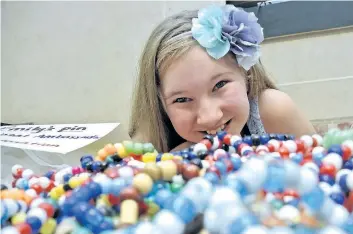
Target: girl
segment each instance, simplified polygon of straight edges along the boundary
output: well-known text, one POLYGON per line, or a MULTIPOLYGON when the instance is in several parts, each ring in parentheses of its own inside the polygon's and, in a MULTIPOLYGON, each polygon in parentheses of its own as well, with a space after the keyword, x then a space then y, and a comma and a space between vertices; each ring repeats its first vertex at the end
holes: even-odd
POLYGON ((207 134, 215 134, 219 129, 235 135, 275 133, 292 134, 298 136, 314 133, 314 129, 288 95, 278 90, 266 74, 260 60, 259 44, 264 40, 262 29, 253 13, 248 13, 231 5, 224 6, 212 6, 196 11, 185 11, 164 20, 152 33, 144 49, 140 62, 139 77, 135 88, 129 132, 133 140, 152 143, 159 152, 180 150, 198 142, 207 134))

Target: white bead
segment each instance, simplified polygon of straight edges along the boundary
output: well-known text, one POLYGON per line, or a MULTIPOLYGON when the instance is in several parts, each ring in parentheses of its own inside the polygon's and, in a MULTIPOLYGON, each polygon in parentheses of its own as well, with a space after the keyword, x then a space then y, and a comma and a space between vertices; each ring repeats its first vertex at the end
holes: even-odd
POLYGON ((1 233, 4 234, 20 234, 20 233, 16 228, 11 226, 7 226, 7 227, 2 228, 1 233))
POLYGON ((193 151, 196 155, 197 154, 205 152, 207 152, 207 148, 205 144, 201 143, 198 143, 194 146, 193 151))
POLYGON ((318 183, 318 178, 317 174, 310 169, 303 167, 300 170, 300 175, 299 182, 297 185, 297 190, 300 195, 308 193, 313 190, 318 183))
POLYGON ((93 177, 93 181, 97 183, 101 184, 107 181, 107 180, 111 180, 108 176, 102 173, 98 173, 93 177))
POLYGON ((39 183, 42 188, 44 189, 48 188, 49 184, 50 184, 50 180, 46 177, 40 177, 39 179, 39 183))
POLYGON ((219 206, 219 205, 232 203, 235 204, 242 204, 242 201, 239 194, 235 193, 233 190, 228 187, 224 186, 220 186, 216 188, 215 189, 210 200, 209 207, 219 206))
POLYGON ((330 195, 332 192, 332 186, 325 182, 319 182, 319 186, 323 191, 325 194, 330 195))
POLYGON ((205 169, 209 168, 210 167, 210 163, 206 160, 202 160, 201 163, 202 163, 202 167, 205 169))
POLYGON ((328 226, 323 228, 316 234, 347 234, 346 232, 339 228, 334 226, 328 226))
POLYGON ((236 149, 232 146, 229 146, 228 151, 230 154, 235 153, 236 153, 236 149))
POLYGON ((63 184, 64 183, 64 179, 63 178, 64 174, 63 171, 60 171, 56 173, 54 179, 56 183, 63 184))
POLYGON ((279 211, 275 212, 276 216, 281 220, 288 221, 293 221, 299 218, 300 217, 300 213, 298 209, 296 207, 289 205, 284 205, 279 211))
POLYGON ((327 150, 323 147, 321 146, 318 146, 314 147, 312 151, 312 155, 314 155, 319 153, 323 153, 327 150))
POLYGON ((308 148, 312 146, 313 144, 313 140, 311 136, 307 135, 302 135, 304 136, 300 137, 300 141, 301 140, 304 142, 305 148, 308 148))
POLYGON ((327 220, 332 214, 332 212, 331 212, 336 205, 337 205, 330 197, 326 196, 325 196, 323 204, 322 204, 320 212, 322 217, 327 220))
POLYGON ((258 191, 262 186, 267 176, 267 163, 263 160, 256 158, 250 158, 249 160, 244 163, 242 167, 238 172, 238 178, 245 182, 247 186, 250 193, 252 193, 258 191))
POLYGON ((274 139, 272 139, 268 141, 268 144, 274 146, 275 151, 279 151, 278 150, 280 146, 280 142, 274 139))
POLYGON ((246 151, 250 151, 253 152, 253 148, 250 146, 245 146, 241 148, 241 155, 243 155, 246 151))
POLYGON ((132 168, 127 166, 122 166, 124 167, 119 168, 119 174, 121 178, 132 178, 134 175, 133 170, 132 168))
POLYGON ((331 215, 329 217, 329 221, 328 219, 329 224, 336 226, 340 226, 348 219, 349 215, 349 213, 345 207, 340 205, 335 205, 331 211, 331 215))
POLYGON ((245 229, 241 234, 269 234, 269 232, 267 228, 263 226, 257 225, 255 226, 251 226, 245 229))
POLYGON ((219 148, 219 144, 220 144, 219 140, 217 136, 216 135, 213 139, 213 143, 211 149, 214 150, 215 150, 219 148))
POLYGON ((181 184, 181 185, 185 183, 182 177, 182 175, 174 175, 172 179, 173 183, 180 184, 181 184))
POLYGON ((335 179, 336 183, 339 183, 339 181, 341 177, 342 176, 346 174, 348 174, 352 171, 348 169, 341 169, 343 170, 339 170, 336 174, 335 179))
POLYGON ((18 164, 17 164, 13 166, 11 170, 12 172, 12 174, 16 174, 18 169, 23 168, 23 166, 18 164))
POLYGON ((346 184, 350 191, 353 191, 353 171, 352 171, 347 175, 346 180, 346 184))
POLYGON ((338 171, 342 168, 343 160, 341 156, 335 153, 330 153, 328 154, 322 159, 322 163, 327 164, 332 164, 336 169, 336 171, 338 171))
POLYGON ((297 183, 298 184, 300 177, 300 166, 297 164, 289 160, 285 160, 287 161, 284 161, 284 168, 286 172, 285 179, 285 183, 287 187, 291 188, 296 187, 297 183))
POLYGON ((322 135, 321 137, 319 134, 315 134, 311 136, 313 137, 312 138, 316 139, 317 145, 320 146, 322 145, 323 141, 322 135))
POLYGON ((30 209, 28 213, 27 212, 27 217, 36 217, 40 219, 42 224, 42 225, 46 222, 48 217, 47 218, 47 214, 45 210, 41 208, 37 208, 39 207, 30 209))
POLYGON ((33 177, 30 179, 29 178, 28 185, 29 187, 33 187, 32 186, 39 183, 39 178, 33 177))
POLYGON ((157 227, 150 222, 147 221, 143 221, 139 223, 134 231, 134 234, 162 234, 162 232, 158 229, 155 228, 157 227))
POLYGON ((242 139, 240 136, 234 135, 232 137, 231 135, 230 141, 231 145, 234 145, 237 141, 241 141, 242 139))
POLYGON ((338 184, 334 184, 331 188, 332 193, 342 193, 342 189, 341 188, 338 184))
POLYGON ((265 197, 265 201, 268 203, 269 203, 275 199, 275 197, 273 193, 267 193, 265 197))
POLYGON ((63 205, 66 199, 66 196, 60 196, 59 201, 58 199, 58 204, 61 205, 63 205))
POLYGON ((26 194, 33 198, 38 196, 37 192, 33 189, 27 189, 25 192, 26 194))
POLYGON ((32 209, 37 207, 41 204, 46 202, 45 201, 43 198, 40 197, 35 199, 31 202, 30 208, 32 209))
POLYGON ((295 141, 291 140, 286 140, 288 141, 283 142, 283 145, 287 148, 290 153, 293 153, 297 151, 297 143, 296 145, 295 141))
POLYGON ((22 174, 22 178, 29 180, 34 174, 34 172, 30 169, 27 169, 23 170, 22 174))
POLYGON ((14 215, 16 213, 17 213, 19 208, 17 202, 12 199, 5 199, 1 201, 3 202, 3 203, 6 207, 8 212, 8 216, 10 217, 14 215))
POLYGON ((341 144, 344 145, 350 148, 352 153, 353 153, 353 140, 346 140, 341 144))
POLYGON ((170 211, 164 209, 164 210, 158 212, 154 218, 153 223, 160 229, 162 233, 171 234, 182 234, 184 230, 185 226, 185 225, 181 219, 175 214, 170 211))
POLYGON ((269 152, 269 150, 267 146, 263 145, 260 145, 256 148, 255 152, 258 153, 262 151, 269 152))
POLYGON ((313 162, 310 162, 306 163, 302 166, 308 168, 308 169, 312 169, 314 172, 318 174, 320 170, 318 166, 314 163, 313 162))

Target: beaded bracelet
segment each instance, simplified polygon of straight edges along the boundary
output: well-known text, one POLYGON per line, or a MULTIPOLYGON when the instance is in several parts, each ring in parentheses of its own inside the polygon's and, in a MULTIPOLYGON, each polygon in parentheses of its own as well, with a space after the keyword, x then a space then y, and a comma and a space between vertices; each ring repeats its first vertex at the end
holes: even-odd
POLYGON ((348 131, 330 131, 323 139, 320 135, 303 136, 298 139, 280 134, 240 137, 221 132, 214 136, 207 136, 202 141, 187 149, 177 152, 158 154, 152 145, 127 141, 113 145, 109 144, 99 151, 96 158, 88 155, 81 157, 81 167, 70 167, 57 171, 50 171, 40 177, 36 177, 33 172, 18 165, 13 166, 14 181, 12 190, 2 185, 1 198, 1 213, 2 233, 68 233, 121 233, 267 233, 279 231, 286 233, 311 233, 316 230, 322 233, 353 233, 353 157, 353 139, 348 131))

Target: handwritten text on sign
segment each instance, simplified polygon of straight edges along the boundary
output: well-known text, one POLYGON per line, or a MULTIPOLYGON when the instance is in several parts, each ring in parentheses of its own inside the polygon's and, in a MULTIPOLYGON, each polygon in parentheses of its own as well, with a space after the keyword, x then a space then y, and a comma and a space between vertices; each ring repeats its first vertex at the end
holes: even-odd
POLYGON ((34 150, 51 152, 62 153, 64 154, 75 150, 97 141, 115 129, 120 123, 100 123, 98 124, 68 124, 46 125, 13 125, 1 127, 0 144, 4 146, 34 150))

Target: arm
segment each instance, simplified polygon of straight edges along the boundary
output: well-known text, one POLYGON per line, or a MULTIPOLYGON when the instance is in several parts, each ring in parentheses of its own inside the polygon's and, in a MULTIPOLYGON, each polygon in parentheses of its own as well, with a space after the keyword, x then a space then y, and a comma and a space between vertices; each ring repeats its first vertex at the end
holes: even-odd
POLYGON ((315 134, 315 130, 311 123, 288 95, 280 91, 272 89, 267 90, 263 91, 259 98, 259 109, 261 118, 265 128, 267 132, 272 133, 294 134, 297 138, 303 135, 310 135, 315 134))

